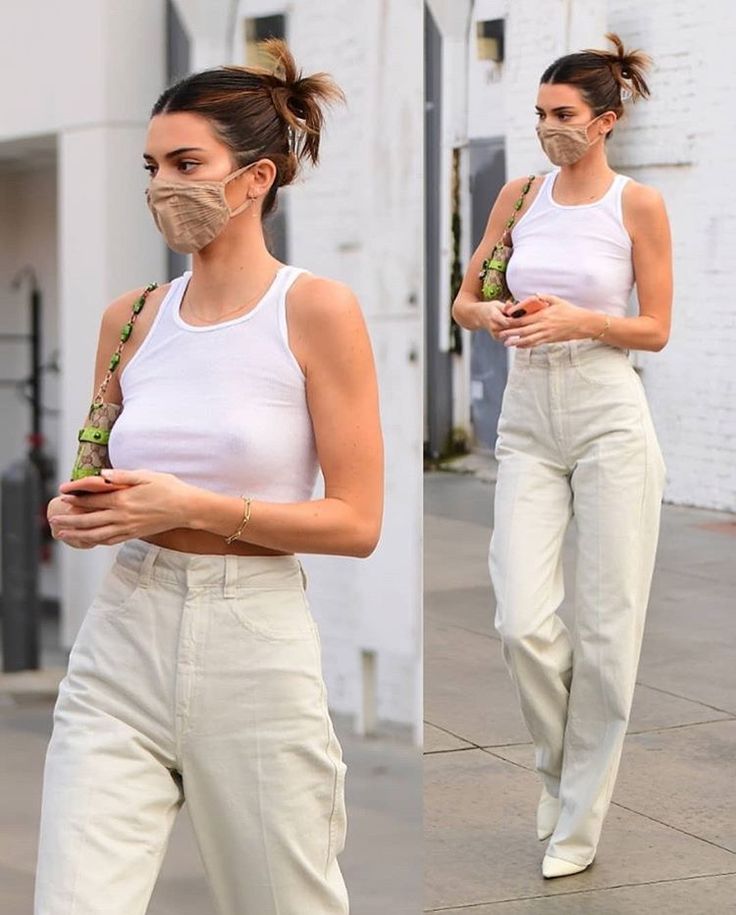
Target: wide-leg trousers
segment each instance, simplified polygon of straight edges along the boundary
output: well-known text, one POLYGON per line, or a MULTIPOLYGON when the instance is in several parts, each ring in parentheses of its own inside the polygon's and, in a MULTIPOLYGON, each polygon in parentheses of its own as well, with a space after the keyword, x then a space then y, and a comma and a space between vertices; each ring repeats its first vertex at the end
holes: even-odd
POLYGON ((210 887, 220 915, 348 915, 348 899, 337 856, 344 848, 347 827, 344 794, 346 764, 328 712, 318 629, 307 604, 304 569, 294 555, 256 557, 184 553, 136 539, 124 542, 80 626, 53 712, 53 727, 45 762, 33 915, 145 915, 176 815, 186 801, 210 887))
POLYGON ((630 713, 656 553, 666 468, 640 378, 624 350, 601 341, 575 340, 516 350, 504 394, 495 449, 498 467, 488 564, 496 600, 495 628, 500 634, 504 659, 517 690, 521 711, 534 742, 536 767, 548 791, 561 799, 561 812, 546 854, 586 866, 593 860, 614 787, 630 713), (564 596, 562 557, 563 536, 573 515, 576 529, 576 569, 574 587, 574 624, 569 630, 557 613, 564 596))

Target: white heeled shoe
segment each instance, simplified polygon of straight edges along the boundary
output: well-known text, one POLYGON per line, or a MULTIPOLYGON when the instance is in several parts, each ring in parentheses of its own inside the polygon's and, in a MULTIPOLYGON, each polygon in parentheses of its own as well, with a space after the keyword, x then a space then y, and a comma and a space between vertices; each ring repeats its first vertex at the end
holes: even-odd
POLYGON ((542 873, 545 878, 551 878, 571 875, 584 870, 591 865, 579 865, 572 862, 551 856, 545 855, 542 864, 542 873))
POLYGON ((560 814, 561 804, 559 799, 553 796, 543 787, 542 792, 537 809, 537 818, 536 825, 538 839, 542 840, 549 837, 553 832, 560 814))

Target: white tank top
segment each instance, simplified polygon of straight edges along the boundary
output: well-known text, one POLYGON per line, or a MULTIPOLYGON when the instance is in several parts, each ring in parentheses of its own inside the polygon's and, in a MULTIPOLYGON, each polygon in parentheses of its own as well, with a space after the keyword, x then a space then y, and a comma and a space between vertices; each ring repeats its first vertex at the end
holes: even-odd
POLYGON ((258 500, 285 502, 308 500, 313 492, 319 467, 311 419, 307 408, 304 373, 288 345, 285 298, 288 289, 304 268, 282 265, 264 296, 244 315, 214 325, 198 326, 185 323, 178 310, 191 275, 191 270, 172 281, 146 337, 119 375, 124 407, 110 432, 109 455, 113 468, 166 471, 195 486, 231 495, 247 494, 258 500))
POLYGON ((518 301, 535 293, 549 293, 565 299, 574 305, 604 312, 614 316, 625 315, 634 280, 631 239, 624 226, 621 201, 623 188, 629 177, 618 173, 605 195, 591 204, 563 205, 552 200, 552 186, 561 168, 557 167, 544 176, 542 185, 531 205, 512 229, 513 252, 508 264, 506 276, 509 289, 518 301))

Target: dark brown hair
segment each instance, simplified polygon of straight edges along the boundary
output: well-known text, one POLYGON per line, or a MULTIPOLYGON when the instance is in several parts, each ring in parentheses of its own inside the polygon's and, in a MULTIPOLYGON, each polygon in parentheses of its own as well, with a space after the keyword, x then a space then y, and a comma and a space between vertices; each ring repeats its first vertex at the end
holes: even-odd
POLYGON ((273 69, 263 67, 227 65, 191 74, 165 90, 153 106, 151 117, 159 114, 188 111, 201 115, 209 120, 216 135, 232 152, 237 169, 261 158, 269 158, 275 165, 277 174, 264 200, 262 214, 267 215, 274 207, 278 188, 293 182, 303 160, 308 159, 316 166, 324 120, 323 105, 345 100, 344 94, 327 72, 318 72, 306 77, 299 71, 289 48, 282 39, 270 38, 260 43, 260 47, 274 62, 273 69))
MULTIPOLYGON (((641 97, 649 97, 650 91, 643 73, 652 63, 651 57, 640 50, 626 51, 620 37, 615 33, 607 33, 605 37, 616 46, 616 51, 589 49, 559 57, 542 74, 539 84, 570 84, 578 88, 584 100, 597 116, 606 111, 614 111, 619 119, 624 115, 624 107, 621 96, 622 90, 630 90, 632 102, 641 97)), ((612 134, 612 130, 606 136, 606 140, 612 134)))

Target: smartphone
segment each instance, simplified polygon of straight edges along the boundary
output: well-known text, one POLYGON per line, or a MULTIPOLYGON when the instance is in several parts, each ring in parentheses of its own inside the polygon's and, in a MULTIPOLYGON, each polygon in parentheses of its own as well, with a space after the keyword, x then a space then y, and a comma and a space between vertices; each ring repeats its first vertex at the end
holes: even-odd
POLYGON ((547 307, 548 303, 543 300, 529 296, 529 299, 525 300, 526 304, 523 308, 518 308, 509 314, 509 316, 516 318, 535 313, 547 307))
POLYGON ((92 476, 84 477, 74 481, 65 481, 60 488, 60 494, 93 494, 103 492, 109 492, 126 488, 134 484, 127 484, 106 482, 102 477, 96 475, 92 476), (93 482, 96 480, 100 482, 93 482))

